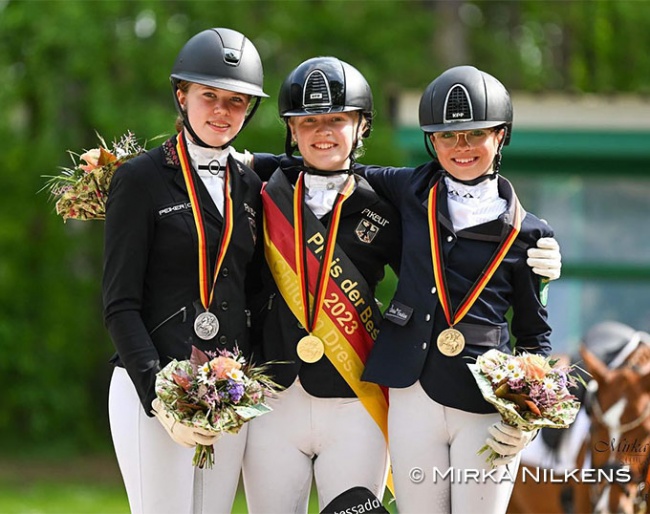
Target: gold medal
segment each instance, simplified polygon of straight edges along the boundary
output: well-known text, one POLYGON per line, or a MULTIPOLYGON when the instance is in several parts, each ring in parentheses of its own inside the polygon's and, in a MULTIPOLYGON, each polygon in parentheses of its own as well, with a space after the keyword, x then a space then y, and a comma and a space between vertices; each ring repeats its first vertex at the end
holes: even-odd
POLYGON ((438 348, 443 355, 450 357, 460 354, 464 348, 465 344, 465 339, 462 333, 455 329, 450 327, 450 328, 443 330, 439 335, 437 339, 437 344, 438 348))
POLYGON ((303 362, 310 363, 314 363, 321 359, 324 354, 324 345, 320 338, 312 335, 306 335, 298 342, 297 349, 298 356, 303 362))

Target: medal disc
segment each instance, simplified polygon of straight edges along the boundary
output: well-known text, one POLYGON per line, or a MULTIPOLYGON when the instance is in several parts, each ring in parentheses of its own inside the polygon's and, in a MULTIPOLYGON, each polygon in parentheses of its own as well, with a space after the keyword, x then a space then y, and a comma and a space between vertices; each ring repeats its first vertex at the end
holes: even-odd
POLYGON ((453 328, 449 328, 442 331, 437 338, 437 344, 438 348, 443 355, 450 357, 460 354, 464 348, 465 344, 465 340, 463 334, 459 331, 453 328))
POLYGON ((214 338, 218 332, 219 328, 219 321, 214 313, 206 311, 200 313, 196 318, 194 322, 194 329, 197 336, 204 340, 208 340, 214 338))
POLYGON ((303 362, 310 363, 314 363, 321 359, 324 354, 324 345, 320 338, 312 335, 307 335, 298 342, 297 351, 298 356, 303 362))

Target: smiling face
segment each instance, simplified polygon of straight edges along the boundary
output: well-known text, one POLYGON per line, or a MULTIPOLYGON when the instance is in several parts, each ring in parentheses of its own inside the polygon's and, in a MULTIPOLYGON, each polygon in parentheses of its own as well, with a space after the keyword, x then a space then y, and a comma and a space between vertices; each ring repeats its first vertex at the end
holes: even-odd
POLYGON ((212 147, 220 147, 232 140, 242 128, 250 101, 250 96, 244 94, 206 86, 195 83, 190 83, 186 90, 177 89, 177 95, 180 105, 187 113, 187 117, 192 128, 201 140, 212 147))
POLYGON ((350 155, 353 150, 353 143, 360 139, 365 125, 365 119, 359 124, 359 111, 291 117, 289 117, 289 126, 293 137, 306 164, 313 168, 324 171, 335 171, 348 168, 350 164, 350 155))
POLYGON ((430 138, 442 167, 451 175, 460 180, 471 180, 492 172, 493 163, 501 141, 506 133, 503 129, 496 131, 492 129, 483 129, 479 130, 435 132, 430 138))

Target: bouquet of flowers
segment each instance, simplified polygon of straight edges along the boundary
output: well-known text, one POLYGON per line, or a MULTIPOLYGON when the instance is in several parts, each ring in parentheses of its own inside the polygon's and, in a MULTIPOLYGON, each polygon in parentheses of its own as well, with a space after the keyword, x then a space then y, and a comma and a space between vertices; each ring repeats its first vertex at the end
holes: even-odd
MULTIPOLYGON (((251 366, 239 352, 220 351, 216 353, 209 352, 205 353, 193 346, 190 359, 181 361, 173 360, 158 373, 155 387, 157 396, 176 419, 187 426, 203 428, 218 433, 237 433, 246 422, 271 410, 263 401, 280 388, 265 373, 265 368, 251 366)), ((197 445, 192 464, 201 468, 212 467, 214 463, 214 450, 212 446, 197 445)))
POLYGON ((49 191, 56 204, 56 212, 63 217, 64 221, 68 219, 88 220, 105 218, 105 204, 108 193, 110 182, 115 171, 121 164, 143 152, 143 148, 131 132, 128 132, 118 140, 114 142, 110 150, 102 137, 98 135, 100 143, 99 147, 86 151, 80 155, 69 151, 73 164, 72 168, 63 167, 60 174, 55 176, 45 176, 49 179, 44 188, 49 191))
MULTIPOLYGON (((519 428, 525 431, 532 431, 543 427, 556 428, 566 428, 574 421, 580 407, 580 402, 569 392, 568 388, 577 386, 576 377, 570 374, 572 367, 559 365, 558 360, 527 353, 512 355, 492 349, 477 358, 476 362, 468 365, 485 400, 495 406, 505 423, 519 428)), ((490 451, 487 461, 492 462, 499 456, 486 445, 479 449, 478 454, 490 451)))

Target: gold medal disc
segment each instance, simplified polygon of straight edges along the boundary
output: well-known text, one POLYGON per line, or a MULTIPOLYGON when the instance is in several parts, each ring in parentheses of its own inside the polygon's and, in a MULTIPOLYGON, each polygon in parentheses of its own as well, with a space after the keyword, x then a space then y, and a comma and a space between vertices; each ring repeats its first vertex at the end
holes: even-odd
POLYGON ((461 353, 465 345, 465 338, 461 332, 453 328, 449 328, 442 331, 437 338, 437 345, 440 352, 445 356, 452 357, 461 353))
POLYGON ((314 363, 321 359, 324 354, 324 345, 320 338, 312 335, 306 335, 297 343, 297 352, 298 356, 303 362, 310 363, 314 363))

